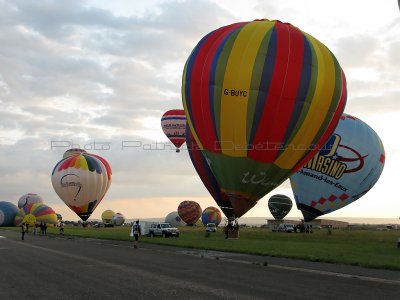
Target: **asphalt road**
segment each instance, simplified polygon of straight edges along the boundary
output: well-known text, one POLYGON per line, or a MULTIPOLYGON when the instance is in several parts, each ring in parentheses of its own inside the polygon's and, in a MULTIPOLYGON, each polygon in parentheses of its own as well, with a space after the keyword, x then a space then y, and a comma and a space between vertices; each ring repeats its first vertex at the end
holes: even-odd
POLYGON ((383 300, 400 299, 400 272, 394 271, 365 269, 356 267, 306 262, 294 260, 211 251, 207 251, 143 244, 136 250, 130 242, 110 241, 82 238, 70 238, 59 236, 37 236, 27 235, 25 241, 21 241, 19 232, 0 230, 0 299, 167 299, 353 299, 378 299, 383 300))

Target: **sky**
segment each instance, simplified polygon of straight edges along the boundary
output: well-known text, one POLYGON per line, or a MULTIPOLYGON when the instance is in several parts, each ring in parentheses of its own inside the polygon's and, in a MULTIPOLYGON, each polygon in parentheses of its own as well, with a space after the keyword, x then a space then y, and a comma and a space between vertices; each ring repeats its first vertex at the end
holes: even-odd
MULTIPOLYGON (((113 182, 106 196, 93 213, 91 218, 100 218, 101 213, 108 208, 122 213, 128 218, 149 218, 162 217, 174 211, 182 200, 195 200, 204 208, 216 205, 199 179, 185 150, 177 155, 161 130, 160 119, 163 113, 169 109, 182 108, 181 85, 183 67, 190 53, 199 40, 211 31, 228 24, 265 18, 291 23, 320 40, 335 54, 347 77, 348 99, 345 112, 359 118, 371 126, 380 136, 386 151, 386 162, 381 178, 369 193, 355 202, 324 217, 361 217, 398 218, 400 214, 397 173, 400 162, 400 142, 398 138, 400 125, 400 14, 397 1, 347 0, 324 1, 323 6, 319 0, 245 0, 194 0, 148 1, 125 0, 71 0, 67 1, 45 0, 0 0, 0 200, 16 203, 23 194, 31 192, 41 195, 46 203, 68 220, 79 219, 59 198, 51 185, 51 172, 66 150, 72 147, 79 147, 106 158, 113 170, 113 182)), ((267 205, 268 197, 279 192, 294 198, 287 181, 263 198, 244 217, 271 217, 267 205)), ((300 217, 301 213, 294 206, 288 217, 300 217)))

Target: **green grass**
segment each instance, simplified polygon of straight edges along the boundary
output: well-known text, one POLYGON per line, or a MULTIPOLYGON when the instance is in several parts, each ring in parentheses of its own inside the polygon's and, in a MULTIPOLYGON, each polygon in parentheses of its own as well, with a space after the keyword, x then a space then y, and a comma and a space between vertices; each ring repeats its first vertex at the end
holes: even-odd
MULTIPOLYGON (((180 229, 182 235, 178 238, 153 238, 142 236, 139 242, 146 243, 151 243, 192 248, 235 252, 293 258, 306 260, 362 266, 364 267, 400 270, 400 250, 397 246, 397 240, 400 236, 400 231, 354 230, 333 230, 331 235, 324 229, 315 231, 311 234, 289 233, 283 233, 273 232, 269 229, 259 228, 241 228, 240 233, 240 238, 236 240, 225 239, 221 228, 207 238, 203 227, 185 227, 180 229)), ((127 227, 103 228, 89 228, 65 227, 65 235, 120 240, 130 240, 129 233, 131 228, 127 227)), ((49 228, 48 233, 58 234, 58 228, 49 228)))

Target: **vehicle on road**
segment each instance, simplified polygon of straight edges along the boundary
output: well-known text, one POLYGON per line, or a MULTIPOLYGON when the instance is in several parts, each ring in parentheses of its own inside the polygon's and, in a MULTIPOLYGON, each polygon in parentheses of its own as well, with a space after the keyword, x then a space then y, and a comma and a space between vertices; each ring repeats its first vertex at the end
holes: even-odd
POLYGON ((292 224, 279 224, 278 226, 272 229, 272 231, 279 232, 286 232, 290 233, 295 232, 294 227, 292 224))
POLYGON ((152 223, 150 226, 148 235, 151 237, 160 236, 164 238, 169 237, 179 237, 179 229, 173 227, 168 223, 152 223))
POLYGON ((216 232, 217 228, 217 227, 215 223, 208 223, 206 226, 206 232, 216 232))

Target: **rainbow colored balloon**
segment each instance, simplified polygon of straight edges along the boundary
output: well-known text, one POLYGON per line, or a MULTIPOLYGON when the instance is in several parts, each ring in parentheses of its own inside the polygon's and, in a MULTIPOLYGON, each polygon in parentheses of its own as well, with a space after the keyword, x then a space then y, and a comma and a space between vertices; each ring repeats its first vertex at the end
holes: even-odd
POLYGON ((83 221, 87 220, 98 205, 103 199, 111 184, 112 171, 107 161, 103 158, 93 154, 84 153, 67 157, 58 162, 52 172, 52 184, 54 189, 58 195, 83 221))
POLYGON ((50 207, 42 203, 36 203, 32 204, 28 204, 19 210, 15 218, 14 223, 17 227, 23 222, 27 223, 31 226, 38 223, 43 222, 47 224, 57 224, 57 216, 54 210, 50 207))
POLYGON ((199 219, 202 213, 201 207, 200 206, 197 202, 193 201, 186 200, 182 202, 181 202, 178 207, 178 213, 182 220, 188 225, 194 225, 199 219))
POLYGON ((222 192, 229 201, 232 208, 229 217, 240 217, 255 205, 259 199, 278 186, 313 156, 325 143, 332 133, 344 109, 346 100, 346 82, 344 74, 337 60, 327 47, 310 35, 289 24, 278 21, 257 20, 252 22, 241 22, 222 27, 206 35, 197 45, 189 56, 184 69, 182 83, 182 97, 188 125, 214 176, 222 192))
POLYGON ((28 204, 41 203, 43 203, 44 202, 42 197, 35 193, 27 193, 20 197, 18 201, 18 208, 22 208, 24 206, 28 204))
POLYGON ((161 119, 161 126, 165 134, 176 147, 176 152, 180 151, 179 149, 185 142, 186 118, 184 110, 179 109, 169 110, 169 111, 165 112, 161 119))
POLYGON ((367 124, 359 119, 344 113, 334 133, 324 147, 306 164, 296 173, 290 179, 297 207, 302 213, 306 222, 314 219, 319 216, 338 210, 364 196, 377 182, 384 168, 385 156, 384 147, 377 133, 367 124))
POLYGON ((221 213, 218 208, 214 207, 207 207, 203 212, 201 216, 202 223, 203 223, 205 227, 208 223, 215 223, 215 224, 217 227, 220 223, 222 219, 221 213))

